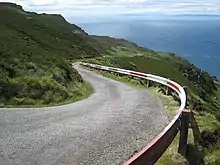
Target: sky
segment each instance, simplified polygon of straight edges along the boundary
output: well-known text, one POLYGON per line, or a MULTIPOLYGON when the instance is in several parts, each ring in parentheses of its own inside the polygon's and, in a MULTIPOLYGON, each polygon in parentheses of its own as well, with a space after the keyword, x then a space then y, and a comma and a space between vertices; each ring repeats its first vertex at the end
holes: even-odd
POLYGON ((220 0, 2 0, 5 2, 11 2, 16 3, 22 5, 25 10, 34 11, 41 13, 57 13, 62 14, 65 18, 69 19, 73 18, 90 19, 95 16, 96 17, 104 18, 108 17, 112 17, 120 15, 139 14, 137 15, 156 14, 216 14, 220 14, 220 0))

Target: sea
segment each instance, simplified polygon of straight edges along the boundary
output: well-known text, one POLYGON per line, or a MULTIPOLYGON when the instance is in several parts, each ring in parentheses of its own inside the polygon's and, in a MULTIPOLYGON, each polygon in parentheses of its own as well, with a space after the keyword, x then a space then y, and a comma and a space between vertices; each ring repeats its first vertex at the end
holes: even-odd
POLYGON ((77 25, 81 26, 84 30, 90 34, 94 35, 109 36, 119 38, 123 38, 136 43, 141 46, 159 51, 172 52, 182 56, 201 69, 208 72, 213 76, 216 76, 219 80, 220 76, 220 15, 186 15, 164 16, 148 16, 148 17, 136 15, 129 15, 118 18, 104 19, 101 20, 78 23, 77 25))

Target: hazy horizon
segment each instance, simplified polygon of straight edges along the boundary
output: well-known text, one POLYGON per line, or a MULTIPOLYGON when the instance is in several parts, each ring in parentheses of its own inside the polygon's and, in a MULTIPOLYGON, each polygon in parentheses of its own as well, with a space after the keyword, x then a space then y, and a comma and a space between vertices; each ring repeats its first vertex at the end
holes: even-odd
POLYGON ((165 1, 157 0, 103 0, 80 0, 82 1, 74 0, 69 1, 63 0, 0 0, 0 2, 11 2, 23 6, 24 9, 28 11, 32 11, 40 13, 56 14, 60 14, 66 18, 69 21, 77 20, 77 23, 80 19, 83 23, 91 20, 108 19, 112 18, 116 19, 120 17, 132 15, 135 17, 152 16, 159 16, 163 17, 165 15, 214 15, 220 15, 220 0, 211 0, 208 2, 204 0, 197 0, 193 1, 187 0, 182 0, 181 2, 178 0, 163 0, 165 1))

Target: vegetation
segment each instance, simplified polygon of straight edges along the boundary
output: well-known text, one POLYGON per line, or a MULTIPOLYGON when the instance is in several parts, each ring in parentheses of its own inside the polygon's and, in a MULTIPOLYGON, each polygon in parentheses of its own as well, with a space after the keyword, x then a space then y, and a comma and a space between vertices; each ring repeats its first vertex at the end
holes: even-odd
POLYGON ((1 107, 13 105, 13 106, 46 105, 57 104, 69 100, 75 101, 85 94, 83 90, 78 90, 79 87, 88 89, 89 86, 84 82, 81 77, 71 66, 68 62, 68 60, 75 60, 79 58, 82 58, 99 56, 99 53, 93 48, 78 34, 76 32, 79 28, 70 24, 60 15, 55 15, 39 14, 31 12, 25 12, 21 6, 9 3, 0 3, 0 18, 1 22, 0 27, 0 103, 1 107))

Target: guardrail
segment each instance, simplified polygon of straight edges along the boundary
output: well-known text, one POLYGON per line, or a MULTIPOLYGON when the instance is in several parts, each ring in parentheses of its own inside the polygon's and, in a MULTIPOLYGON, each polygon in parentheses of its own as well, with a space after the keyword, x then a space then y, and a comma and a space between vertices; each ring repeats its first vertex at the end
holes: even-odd
POLYGON ((189 119, 189 115, 188 111, 185 110, 187 102, 187 96, 185 91, 183 87, 177 83, 169 79, 154 75, 150 74, 117 68, 98 65, 94 64, 86 63, 81 62, 80 64, 91 68, 95 68, 95 69, 118 73, 152 81, 162 84, 170 88, 177 93, 180 99, 181 103, 178 113, 173 119, 167 127, 153 140, 145 147, 140 151, 132 156, 131 158, 123 163, 123 165, 150 165, 155 163, 161 156, 172 142, 175 137, 180 130, 180 135, 179 148, 178 152, 184 155, 186 151, 186 146, 188 133, 189 119))

